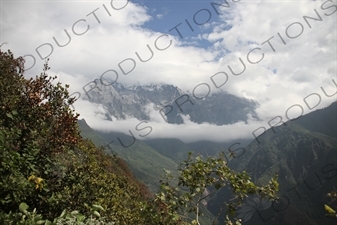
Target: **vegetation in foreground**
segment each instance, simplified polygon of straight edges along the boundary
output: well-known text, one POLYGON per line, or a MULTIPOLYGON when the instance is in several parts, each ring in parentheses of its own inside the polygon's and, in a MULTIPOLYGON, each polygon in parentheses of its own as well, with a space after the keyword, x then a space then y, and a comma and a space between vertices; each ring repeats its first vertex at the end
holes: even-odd
MULTIPOLYGON (((47 61, 42 73, 34 79, 24 79, 24 61, 23 57, 15 58, 10 51, 2 52, 0 48, 0 93, 0 170, 0 224, 135 224, 139 225, 202 224, 202 204, 208 196, 225 186, 231 187, 235 197, 233 201, 228 204, 228 214, 235 211, 237 207, 248 194, 259 194, 272 200, 276 199, 278 184, 274 176, 264 187, 256 186, 246 172, 237 173, 228 168, 226 159, 222 156, 205 158, 191 154, 180 166, 178 172, 177 182, 173 182, 173 178, 168 170, 166 178, 160 181, 160 191, 155 194, 150 193, 146 186, 135 179, 123 160, 114 155, 108 155, 101 149, 94 146, 92 142, 81 137, 77 123, 78 115, 69 107, 76 101, 68 95, 67 86, 63 87, 60 83, 52 84, 56 77, 51 77, 46 74, 49 68, 47 61)), ((227 216, 227 224, 233 224, 227 216)), ((216 224, 216 219, 211 223, 216 224)), ((235 224, 241 223, 237 220, 235 224)))

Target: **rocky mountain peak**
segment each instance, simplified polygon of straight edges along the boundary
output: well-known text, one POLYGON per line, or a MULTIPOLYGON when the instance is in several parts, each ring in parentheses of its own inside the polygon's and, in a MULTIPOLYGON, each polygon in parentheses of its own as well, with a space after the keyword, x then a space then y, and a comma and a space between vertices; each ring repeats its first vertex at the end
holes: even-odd
POLYGON ((97 86, 88 92, 84 99, 94 103, 101 104, 107 109, 109 115, 107 118, 125 119, 132 117, 141 120, 150 120, 148 106, 152 105, 154 110, 156 110, 163 115, 166 115, 168 123, 182 124, 183 122, 181 115, 189 115, 191 121, 198 123, 206 122, 219 125, 229 124, 241 121, 246 121, 249 113, 256 118, 255 108, 258 106, 258 103, 248 99, 240 98, 230 94, 223 92, 216 93, 201 100, 195 98, 188 92, 186 92, 175 86, 170 84, 158 84, 136 85, 129 86, 117 82, 111 85, 103 85, 99 80, 95 80, 97 86))

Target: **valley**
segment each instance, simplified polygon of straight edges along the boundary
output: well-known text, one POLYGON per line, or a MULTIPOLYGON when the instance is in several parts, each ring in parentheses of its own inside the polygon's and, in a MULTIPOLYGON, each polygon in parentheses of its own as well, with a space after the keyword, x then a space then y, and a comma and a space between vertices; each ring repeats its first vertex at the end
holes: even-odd
MULTIPOLYGON (((254 182, 262 185, 274 175, 277 174, 280 185, 280 200, 263 210, 256 209, 249 218, 245 217, 244 224, 306 224, 319 225, 321 220, 326 224, 334 224, 333 220, 324 217, 323 205, 327 201, 326 193, 336 189, 337 169, 337 103, 335 102, 327 108, 316 110, 293 121, 271 128, 255 139, 239 139, 229 142, 223 142, 201 141, 186 143, 178 139, 166 138, 158 138, 143 140, 138 140, 128 135, 116 132, 107 132, 92 130, 83 120, 78 122, 82 131, 82 135, 93 140, 95 144, 105 146, 106 150, 123 158, 129 165, 133 173, 153 191, 158 187, 156 182, 164 175, 164 169, 171 170, 175 177, 178 165, 187 158, 188 152, 193 152, 206 156, 215 156, 222 152, 227 156, 229 165, 233 169, 237 171, 247 171, 252 177, 254 182), (118 137, 122 140, 134 141, 134 145, 125 148, 120 142, 115 141, 118 137)), ((143 104, 150 103, 156 104, 158 108, 167 105, 174 104, 174 97, 170 99, 164 96, 177 96, 183 94, 181 90, 172 86, 134 87, 128 89, 119 85, 114 97, 109 100, 99 92, 92 92, 95 97, 90 101, 103 103, 102 97, 108 102, 108 110, 117 119, 135 116, 141 119, 150 119, 146 112, 139 111, 139 103, 135 104, 136 99, 143 104), (118 104, 125 104, 125 108, 118 107, 118 104)), ((195 123, 211 122, 219 116, 211 102, 220 99, 228 99, 220 106, 226 108, 227 119, 219 120, 221 124, 245 119, 243 115, 250 112, 254 115, 254 107, 258 104, 251 101, 235 99, 229 100, 227 94, 222 93, 211 96, 209 100, 191 108, 181 112, 186 114, 195 113, 195 123), (230 107, 236 112, 243 107, 242 114, 231 114, 230 107)), ((207 210, 214 216, 218 215, 221 205, 232 197, 230 189, 224 187, 207 200, 207 210)), ((172 116, 167 113, 168 123, 182 123, 178 111, 172 110, 172 116)), ((110 93, 115 89, 111 88, 103 90, 110 93)), ((223 221, 225 213, 217 219, 223 221)), ((239 218, 244 218, 245 214, 237 214, 239 218)))

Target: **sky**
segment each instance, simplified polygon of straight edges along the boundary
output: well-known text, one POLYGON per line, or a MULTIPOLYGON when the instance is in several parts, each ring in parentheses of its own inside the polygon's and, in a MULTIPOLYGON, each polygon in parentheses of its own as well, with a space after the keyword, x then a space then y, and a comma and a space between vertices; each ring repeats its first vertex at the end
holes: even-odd
MULTIPOLYGON (((336 54, 337 30, 337 0, 315 1, 277 1, 273 0, 259 1, 242 0, 228 1, 219 0, 189 1, 185 0, 155 1, 145 0, 129 1, 125 0, 99 1, 60 0, 58 1, 2 0, 0 4, 1 21, 0 34, 0 44, 4 43, 2 50, 10 49, 16 56, 25 56, 26 77, 32 77, 41 73, 45 60, 49 57, 50 75, 57 75, 59 82, 70 85, 69 93, 81 93, 73 107, 94 129, 118 131, 126 133, 134 132, 137 138, 142 139, 141 133, 137 133, 136 127, 141 121, 132 118, 124 120, 110 122, 104 121, 105 106, 90 103, 81 97, 85 95, 83 87, 94 80, 102 77, 104 81, 116 81, 127 85, 164 84, 173 84, 183 90, 200 94, 206 92, 215 93, 222 90, 239 97, 251 99, 258 102, 259 106, 256 111, 261 120, 257 121, 252 118, 246 123, 241 122, 224 126, 205 123, 196 125, 186 116, 182 125, 166 124, 157 111, 151 111, 151 107, 146 106, 152 118, 145 123, 152 128, 151 133, 144 138, 155 138, 160 137, 179 138, 186 142, 204 139, 215 141, 229 141, 239 138, 254 138, 252 133, 260 127, 268 128, 279 123, 280 118, 285 122, 320 108, 326 107, 337 100, 337 58, 336 54)), ((259 129, 255 134, 259 134, 264 129, 259 129)))

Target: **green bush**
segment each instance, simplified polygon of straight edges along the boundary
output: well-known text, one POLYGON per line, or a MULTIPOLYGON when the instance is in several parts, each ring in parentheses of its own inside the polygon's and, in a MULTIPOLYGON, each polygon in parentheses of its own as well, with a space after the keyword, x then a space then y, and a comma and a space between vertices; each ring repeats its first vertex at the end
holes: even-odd
POLYGON ((19 211, 21 212, 5 214, 1 213, 0 216, 0 220, 1 224, 16 225, 67 225, 65 224, 74 225, 100 225, 104 224, 108 225, 112 225, 116 224, 112 222, 107 222, 104 218, 100 216, 99 211, 104 211, 103 207, 97 205, 93 205, 91 209, 92 214, 88 217, 82 214, 75 210, 71 212, 67 212, 67 210, 63 210, 60 216, 57 217, 52 221, 45 219, 44 220, 42 215, 37 213, 36 207, 32 212, 28 211, 29 206, 25 203, 21 203, 19 206, 19 211))
POLYGON ((68 86, 63 87, 60 83, 52 84, 56 77, 49 77, 46 72, 49 68, 46 62, 42 74, 28 80, 24 78, 24 61, 22 57, 15 58, 10 51, 4 52, 0 51, 0 69, 1 73, 0 88, 0 144, 0 212, 4 215, 8 215, 12 212, 16 212, 21 202, 25 202, 29 205, 37 209, 42 216, 47 219, 53 219, 65 209, 71 211, 76 209, 81 211, 87 217, 90 213, 90 209, 87 205, 98 204, 110 209, 104 215, 112 221, 117 221, 121 224, 127 224, 131 222, 135 224, 142 224, 142 219, 139 202, 147 200, 143 196, 148 195, 146 187, 137 181, 126 168, 125 163, 119 158, 105 154, 101 149, 97 149, 90 141, 83 140, 79 133, 77 122, 78 114, 71 110, 70 105, 74 103, 74 98, 70 98, 67 90, 68 86))

